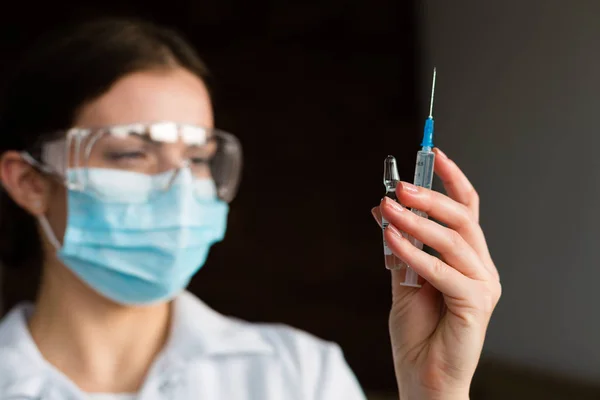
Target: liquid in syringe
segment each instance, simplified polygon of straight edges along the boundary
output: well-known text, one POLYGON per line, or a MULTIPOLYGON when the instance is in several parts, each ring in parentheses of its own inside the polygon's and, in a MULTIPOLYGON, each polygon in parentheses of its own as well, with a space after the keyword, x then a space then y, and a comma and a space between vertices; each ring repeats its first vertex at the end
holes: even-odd
MULTIPOLYGON (((417 156, 415 168, 414 185, 428 189, 432 188, 434 172, 435 154, 432 150, 433 146, 434 122, 432 114, 436 77, 436 70, 434 67, 431 93, 429 115, 425 122, 423 139, 421 145, 421 150, 417 151, 417 156)), ((405 279, 402 285, 406 286, 421 287, 418 283, 418 275, 408 266, 405 279)), ((416 248, 423 249, 423 243, 412 236, 408 236, 408 239, 416 248)), ((424 212, 413 208, 411 211, 423 218, 428 218, 428 215, 424 212)))

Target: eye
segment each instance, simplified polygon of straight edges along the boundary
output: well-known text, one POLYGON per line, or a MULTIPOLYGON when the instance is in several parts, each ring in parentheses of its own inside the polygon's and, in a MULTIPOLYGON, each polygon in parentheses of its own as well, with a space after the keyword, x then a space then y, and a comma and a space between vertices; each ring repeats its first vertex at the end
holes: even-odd
POLYGON ((210 138, 207 143, 199 146, 194 145, 188 146, 185 153, 187 158, 193 165, 198 166, 208 165, 213 162, 216 155, 217 145, 216 140, 210 138))
POLYGON ((142 151, 121 151, 119 152, 109 152, 108 154, 108 158, 114 161, 124 161, 131 160, 142 159, 146 157, 146 153, 142 151))

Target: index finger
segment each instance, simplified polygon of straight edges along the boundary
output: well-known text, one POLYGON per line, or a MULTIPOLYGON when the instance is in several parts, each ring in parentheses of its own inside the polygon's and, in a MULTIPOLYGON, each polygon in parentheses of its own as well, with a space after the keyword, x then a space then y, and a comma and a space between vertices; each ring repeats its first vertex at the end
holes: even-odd
POLYGON ((439 148, 435 148, 434 151, 437 157, 436 158, 434 170, 443 183, 445 190, 450 198, 466 206, 470 211, 477 222, 479 221, 479 197, 475 189, 466 176, 456 164, 445 155, 439 148))

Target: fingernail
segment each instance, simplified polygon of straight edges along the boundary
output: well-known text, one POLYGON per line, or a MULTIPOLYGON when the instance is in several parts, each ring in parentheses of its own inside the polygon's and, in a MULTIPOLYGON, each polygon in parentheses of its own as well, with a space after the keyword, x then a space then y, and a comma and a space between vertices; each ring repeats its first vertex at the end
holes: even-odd
POLYGON ((419 192, 418 188, 414 185, 406 182, 403 182, 402 185, 402 190, 409 193, 414 194, 419 193, 419 192))
POLYGON ((387 230, 389 230, 392 235, 398 238, 403 238, 403 236, 399 230, 394 226, 391 224, 389 224, 386 229, 387 230))
POLYGON ((401 212, 405 210, 403 206, 397 202, 393 200, 388 197, 384 197, 383 201, 383 205, 385 206, 389 206, 390 207, 396 211, 401 212))
POLYGON ((447 155, 441 150, 440 149, 436 147, 435 150, 438 156, 443 159, 448 159, 447 155))
POLYGON ((372 216, 373 216, 375 220, 379 223, 379 218, 377 212, 377 207, 375 207, 371 209, 372 216))

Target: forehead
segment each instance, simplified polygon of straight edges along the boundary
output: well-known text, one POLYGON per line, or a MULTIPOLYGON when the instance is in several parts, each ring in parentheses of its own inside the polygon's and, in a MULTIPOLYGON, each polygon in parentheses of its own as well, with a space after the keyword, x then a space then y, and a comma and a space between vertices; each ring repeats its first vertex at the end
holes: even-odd
POLYGON ((167 70, 137 72, 126 76, 117 81, 109 90, 100 97, 84 105, 75 121, 75 127, 98 127, 139 122, 147 122, 169 121, 209 127, 213 127, 213 119, 212 108, 208 92, 203 82, 195 75, 184 69, 171 69, 167 70))

